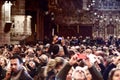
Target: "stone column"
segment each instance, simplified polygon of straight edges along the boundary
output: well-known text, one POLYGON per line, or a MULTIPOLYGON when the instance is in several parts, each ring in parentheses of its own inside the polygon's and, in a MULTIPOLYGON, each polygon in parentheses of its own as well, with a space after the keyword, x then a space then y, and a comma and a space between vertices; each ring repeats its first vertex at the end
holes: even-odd
MULTIPOLYGON (((5 25, 5 10, 3 5, 5 2, 4 1, 0 1, 0 45, 9 44, 10 44, 10 39, 9 30, 6 34, 4 31, 5 25)), ((7 26, 6 28, 8 28, 7 26)), ((8 17, 7 16, 7 18, 8 18, 8 17)))

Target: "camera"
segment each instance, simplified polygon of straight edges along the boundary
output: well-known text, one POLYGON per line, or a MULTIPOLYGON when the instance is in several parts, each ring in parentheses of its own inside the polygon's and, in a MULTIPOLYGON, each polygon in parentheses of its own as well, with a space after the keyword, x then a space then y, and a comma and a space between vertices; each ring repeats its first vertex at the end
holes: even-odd
POLYGON ((58 40, 62 40, 62 37, 58 37, 58 40))
POLYGON ((82 59, 86 59, 88 57, 84 54, 77 54, 79 59, 81 60, 82 59))

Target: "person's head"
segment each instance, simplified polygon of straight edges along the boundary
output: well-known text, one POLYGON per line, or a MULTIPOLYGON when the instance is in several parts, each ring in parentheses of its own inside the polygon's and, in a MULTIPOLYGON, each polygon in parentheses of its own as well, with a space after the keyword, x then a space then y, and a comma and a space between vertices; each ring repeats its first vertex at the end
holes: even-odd
POLYGON ((26 56, 32 59, 33 58, 35 57, 35 53, 33 48, 29 48, 26 52, 27 55, 26 56))
POLYGON ((52 51, 52 56, 53 58, 63 56, 65 55, 63 48, 61 45, 55 44, 54 46, 53 44, 52 51))
POLYGON ((92 80, 92 76, 88 69, 87 69, 83 72, 85 72, 85 77, 86 75, 87 80, 92 80))
POLYGON ((30 60, 27 64, 27 68, 30 69, 35 69, 36 67, 36 63, 32 60, 30 60))
POLYGON ((91 49, 87 49, 86 48, 85 53, 89 55, 90 54, 92 54, 92 50, 91 49))
POLYGON ((42 50, 39 46, 37 49, 36 47, 36 52, 37 56, 40 56, 42 54, 42 50))
POLYGON ((85 75, 84 71, 79 68, 81 67, 75 67, 77 68, 73 71, 72 76, 72 80, 87 80, 85 75))
POLYGON ((49 59, 49 57, 47 55, 43 54, 39 57, 39 58, 41 65, 46 65, 49 59))
POLYGON ((116 69, 112 69, 109 74, 109 79, 107 80, 120 80, 120 69, 118 68, 114 68, 116 69))
POLYGON ((47 53, 50 47, 50 44, 47 43, 44 47, 44 48, 47 53))
POLYGON ((30 54, 34 53, 34 49, 33 48, 29 48, 27 51, 27 54, 30 54))
POLYGON ((71 58, 74 54, 75 56, 75 51, 71 49, 70 51, 69 49, 69 53, 68 57, 71 58))
POLYGON ((55 59, 56 63, 55 69, 58 71, 60 71, 63 66, 65 62, 64 58, 60 57, 56 57, 55 59))
POLYGON ((13 54, 17 54, 21 52, 19 51, 21 51, 19 46, 17 45, 14 46, 12 52, 13 50, 13 54))
POLYGON ((22 69, 22 67, 23 63, 22 65, 23 61, 21 57, 17 55, 15 55, 11 57, 10 60, 11 66, 11 70, 16 73, 20 70, 22 69))
POLYGON ((4 69, 7 65, 7 59, 5 57, 1 56, 0 57, 0 67, 1 65, 4 69))
POLYGON ((66 80, 72 80, 72 75, 74 68, 72 67, 69 71, 67 75, 66 80))
POLYGON ((44 75, 45 77, 48 76, 48 72, 54 69, 56 65, 56 63, 55 59, 49 59, 49 60, 44 70, 44 75))
POLYGON ((58 35, 54 35, 53 38, 53 42, 54 44, 58 42, 58 35))

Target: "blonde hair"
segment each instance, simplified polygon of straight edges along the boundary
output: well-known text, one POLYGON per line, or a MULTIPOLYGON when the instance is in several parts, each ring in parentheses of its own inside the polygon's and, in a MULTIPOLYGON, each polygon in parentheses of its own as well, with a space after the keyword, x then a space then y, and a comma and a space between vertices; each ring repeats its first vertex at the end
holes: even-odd
POLYGON ((0 59, 3 59, 4 61, 4 65, 2 65, 3 68, 7 68, 8 60, 7 58, 1 55, 0 54, 0 59))
POLYGON ((59 66, 64 64, 64 59, 61 57, 57 57, 55 58, 56 64, 55 68, 58 68, 59 66))
POLYGON ((54 59, 50 59, 47 64, 44 71, 44 76, 46 77, 48 72, 55 68, 56 64, 56 61, 54 59))
POLYGON ((61 67, 64 63, 64 59, 61 57, 57 57, 54 59, 50 59, 47 64, 44 71, 44 76, 46 77, 49 71, 53 70, 56 74, 58 72, 57 68, 58 69, 60 65, 61 67))

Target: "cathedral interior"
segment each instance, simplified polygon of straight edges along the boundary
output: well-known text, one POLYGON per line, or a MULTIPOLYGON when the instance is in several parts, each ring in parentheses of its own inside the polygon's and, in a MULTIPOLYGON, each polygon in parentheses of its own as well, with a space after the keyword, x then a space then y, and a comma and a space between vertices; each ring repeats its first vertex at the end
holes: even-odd
POLYGON ((120 0, 0 0, 0 39, 1 43, 0 44, 5 44, 5 43, 9 44, 14 43, 18 43, 21 41, 27 41, 27 42, 39 40, 41 41, 42 40, 47 36, 47 37, 51 37, 57 34, 61 36, 67 37, 68 36, 81 36, 86 37, 88 36, 92 38, 97 37, 101 37, 106 38, 111 35, 114 36, 120 36, 120 0))

